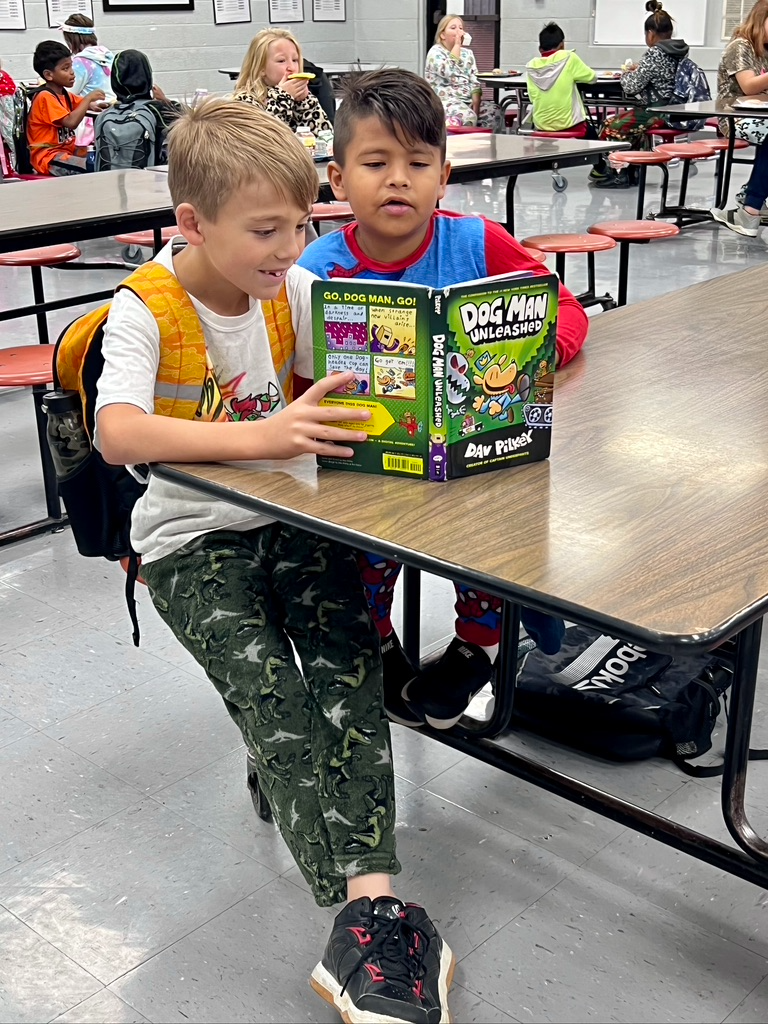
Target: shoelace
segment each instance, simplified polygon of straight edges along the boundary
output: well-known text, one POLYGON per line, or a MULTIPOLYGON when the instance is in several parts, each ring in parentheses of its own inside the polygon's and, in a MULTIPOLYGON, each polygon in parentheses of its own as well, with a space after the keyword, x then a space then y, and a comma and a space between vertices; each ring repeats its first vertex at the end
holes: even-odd
POLYGON ((384 918, 372 917, 368 930, 372 940, 359 962, 347 977, 341 990, 343 995, 353 975, 368 962, 378 961, 381 970, 388 983, 393 983, 407 992, 413 990, 416 985, 425 975, 424 961, 429 945, 429 938, 421 929, 414 925, 404 916, 393 920, 384 918))

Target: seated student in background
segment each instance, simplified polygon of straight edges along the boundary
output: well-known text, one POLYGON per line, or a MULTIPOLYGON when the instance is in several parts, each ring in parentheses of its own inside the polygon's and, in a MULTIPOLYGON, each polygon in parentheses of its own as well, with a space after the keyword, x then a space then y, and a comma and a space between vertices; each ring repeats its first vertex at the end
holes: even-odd
MULTIPOLYGON (((298 263, 324 279, 357 277, 408 282, 439 288, 473 279, 515 271, 527 271, 535 275, 548 273, 498 224, 478 217, 434 210, 444 193, 451 166, 445 161, 446 137, 443 106, 425 80, 411 72, 397 68, 350 76, 335 119, 334 158, 327 173, 336 198, 350 202, 357 220, 343 229, 320 237, 305 250, 298 263)), ((401 566, 378 555, 361 554, 361 567, 371 610, 382 639, 385 709, 393 720, 416 727, 426 719, 438 729, 453 726, 478 691, 490 680, 500 641, 501 602, 496 597, 456 584, 456 636, 439 662, 420 676, 404 654, 391 623, 392 592, 401 566)), ((573 359, 584 343, 589 324, 583 308, 565 286, 561 285, 557 337, 557 365, 573 359)), ((554 652, 559 648, 563 629, 562 621, 524 609, 522 623, 543 651, 554 652)))
POLYGON ((141 51, 130 49, 119 51, 114 58, 111 75, 111 86, 118 104, 97 118, 95 140, 97 170, 106 170, 124 167, 142 167, 166 163, 166 136, 168 129, 179 113, 179 109, 168 100, 161 88, 153 83, 153 73, 148 58, 141 51), (133 152, 134 147, 116 147, 115 124, 128 125, 129 134, 132 126, 125 118, 143 109, 149 119, 149 130, 142 133, 140 152, 133 152))
POLYGON ((75 131, 94 103, 106 97, 101 89, 94 89, 84 97, 67 92, 74 82, 71 54, 67 47, 56 41, 44 41, 37 45, 33 59, 33 65, 36 72, 46 83, 33 97, 27 123, 27 138, 32 166, 37 173, 61 176, 83 173, 90 169, 86 164, 87 150, 75 144, 75 131))
POLYGON ((588 119, 584 104, 577 83, 590 83, 596 81, 597 73, 583 62, 575 52, 566 50, 564 32, 555 22, 549 22, 539 34, 539 46, 540 56, 530 61, 526 66, 528 74, 528 91, 532 106, 533 124, 538 131, 578 131, 580 137, 596 138, 597 134, 588 119))
MULTIPOLYGON (((354 552, 342 545, 152 476, 132 514, 131 541, 142 557, 141 571, 160 616, 204 669, 242 733, 277 825, 319 907, 346 902, 333 923, 325 952, 312 973, 312 986, 349 1021, 448 1021, 447 992, 454 960, 423 908, 395 897, 391 878, 401 869, 395 853, 395 812, 391 738, 382 706, 379 640, 369 616, 354 552)), ((293 264, 303 248, 305 226, 319 186, 315 169, 298 139, 281 123, 257 109, 232 101, 208 100, 178 119, 170 130, 168 183, 180 233, 116 293, 103 337, 104 370, 98 384, 96 443, 109 463, 133 465, 150 461, 283 460, 302 454, 354 454, 344 441, 366 439, 337 425, 337 420, 366 419, 368 414, 319 407, 319 402, 340 380, 326 377, 293 402, 294 369, 311 366, 310 275, 293 264), (162 350, 173 342, 181 355, 185 396, 174 398, 174 417, 163 414, 162 350)), ((310 938, 287 929, 282 952, 292 964, 303 960, 310 938)))
POLYGON ((313 133, 334 128, 315 96, 310 92, 307 80, 291 80, 290 75, 303 72, 303 59, 299 43, 288 31, 278 28, 262 29, 252 40, 241 68, 234 92, 234 99, 258 105, 287 124, 294 131, 300 126, 308 126, 313 133))
MULTIPOLYGON (((653 110, 653 106, 669 103, 673 96, 678 65, 681 59, 689 55, 689 46, 683 39, 672 39, 674 28, 673 20, 659 0, 648 0, 645 6, 650 13, 644 24, 647 49, 637 64, 625 69, 620 79, 624 95, 642 101, 646 106, 634 107, 605 122, 600 133, 600 138, 616 141, 628 141, 633 149, 648 148, 647 136, 651 129, 669 127, 670 123, 653 110)), ((600 159, 588 176, 596 188, 630 188, 634 181, 627 168, 617 171, 609 168, 606 159, 600 159)))
POLYGON ((443 104, 446 126, 451 127, 481 127, 501 131, 504 121, 497 103, 482 100, 483 87, 478 77, 478 70, 474 54, 467 44, 469 38, 460 15, 446 14, 438 24, 433 45, 427 53, 424 76, 443 104))
MULTIPOLYGON (((754 96, 768 91, 768 0, 757 0, 743 23, 737 26, 724 52, 718 68, 718 100, 730 105, 746 96, 754 96)), ((736 197, 737 208, 727 211, 716 208, 712 210, 714 219, 735 232, 750 237, 756 237, 760 226, 768 189, 768 119, 743 117, 736 119, 724 118, 719 121, 720 131, 727 137, 733 129, 737 138, 746 140, 756 146, 753 165, 748 183, 736 197)))

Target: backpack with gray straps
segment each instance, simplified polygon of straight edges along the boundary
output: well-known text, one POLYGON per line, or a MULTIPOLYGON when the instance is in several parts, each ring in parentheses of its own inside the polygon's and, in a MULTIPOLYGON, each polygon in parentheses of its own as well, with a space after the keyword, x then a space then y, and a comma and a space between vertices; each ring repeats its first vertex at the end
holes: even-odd
POLYGON ((98 116, 95 129, 96 170, 143 168, 154 162, 158 124, 154 108, 149 100, 138 100, 130 103, 118 104, 98 116))

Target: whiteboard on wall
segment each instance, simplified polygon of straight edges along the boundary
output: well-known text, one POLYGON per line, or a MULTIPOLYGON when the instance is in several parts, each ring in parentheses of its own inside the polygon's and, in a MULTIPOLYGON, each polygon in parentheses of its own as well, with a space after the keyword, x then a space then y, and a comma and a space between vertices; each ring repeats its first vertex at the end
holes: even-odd
MULTIPOLYGON (((649 15, 642 0, 595 0, 594 27, 594 43, 599 45, 644 46, 644 22, 649 15)), ((674 20, 674 37, 683 38, 692 46, 703 46, 705 41, 706 16, 707 0, 670 0, 668 11, 674 20)))

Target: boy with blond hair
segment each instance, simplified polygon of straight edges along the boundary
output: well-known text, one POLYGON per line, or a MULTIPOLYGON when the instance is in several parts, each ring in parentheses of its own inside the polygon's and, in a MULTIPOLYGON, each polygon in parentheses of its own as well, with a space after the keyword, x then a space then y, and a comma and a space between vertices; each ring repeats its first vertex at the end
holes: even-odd
MULTIPOLYGON (((323 279, 354 278, 408 282, 438 288, 504 273, 523 271, 536 275, 548 273, 499 223, 435 209, 444 196, 451 166, 446 160, 446 132, 442 104, 425 80, 407 70, 391 68, 349 77, 336 119, 333 162, 329 164, 328 177, 337 199, 349 201, 357 221, 310 244, 298 262, 323 279)), ((501 602, 497 597, 457 583, 456 634, 441 658, 420 674, 406 656, 392 627, 391 611, 399 564, 377 555, 359 555, 371 611, 382 640, 385 709, 392 720, 414 728, 426 722, 441 730, 454 726, 479 691, 491 680, 500 643, 501 602)), ((558 366, 570 361, 582 347, 588 328, 587 316, 576 298, 561 284, 556 342, 558 366)), ((564 628, 562 621, 525 608, 521 615, 526 630, 546 654, 558 651, 564 628)))
MULTIPOLYGON (((319 906, 349 901, 336 919, 323 957, 312 972, 311 985, 349 1021, 390 1020, 423 1024, 448 1020, 447 996, 454 960, 423 908, 396 898, 390 879, 399 870, 394 841, 395 806, 390 737, 381 701, 381 665, 378 636, 370 621, 354 554, 345 547, 153 477, 132 515, 132 544, 142 557, 142 573, 159 614, 205 670, 242 733, 277 824, 319 906)), ((166 396, 157 373, 169 328, 133 290, 134 274, 116 294, 102 343, 105 360, 96 409, 98 446, 109 463, 132 465, 157 461, 280 460, 303 454, 353 454, 343 442, 364 440, 366 434, 341 428, 333 421, 368 418, 319 406, 320 399, 339 386, 339 376, 322 380, 291 402, 294 373, 310 377, 309 274, 293 264, 303 249, 304 232, 318 188, 315 170, 301 143, 283 123, 250 105, 211 100, 182 116, 169 132, 169 185, 181 234, 141 270, 179 311, 181 359, 200 325, 204 339, 204 382, 189 420, 156 414, 166 396)))

